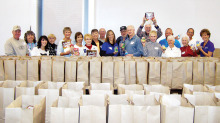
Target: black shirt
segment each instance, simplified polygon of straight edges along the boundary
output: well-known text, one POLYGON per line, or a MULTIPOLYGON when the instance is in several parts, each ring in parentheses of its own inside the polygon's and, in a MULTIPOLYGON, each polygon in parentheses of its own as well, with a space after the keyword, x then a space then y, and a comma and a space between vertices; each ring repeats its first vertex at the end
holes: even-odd
MULTIPOLYGON (((99 40, 98 39, 99 43, 99 47, 100 51, 99 53, 101 57, 103 53, 102 52, 102 48, 103 42, 99 40)), ((92 40, 92 45, 93 45, 97 46, 94 40, 92 40)))
POLYGON ((56 44, 52 44, 48 43, 48 48, 50 57, 51 56, 56 56, 57 52, 57 45, 56 44))

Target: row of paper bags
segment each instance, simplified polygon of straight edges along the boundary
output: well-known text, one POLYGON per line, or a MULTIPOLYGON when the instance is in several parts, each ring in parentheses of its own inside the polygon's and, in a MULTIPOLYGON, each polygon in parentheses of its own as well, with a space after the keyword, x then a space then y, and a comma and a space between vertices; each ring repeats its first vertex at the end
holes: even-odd
MULTIPOLYGON (((50 108, 54 101, 59 97, 60 93, 60 89, 61 87, 70 89, 72 90, 68 93, 72 92, 72 94, 70 95, 64 95, 67 96, 76 97, 83 94, 82 93, 82 92, 79 93, 75 90, 82 90, 83 86, 83 84, 78 82, 73 84, 69 83, 66 83, 67 87, 63 87, 63 83, 54 83, 50 82, 48 83, 44 83, 41 88, 39 92, 39 95, 44 95, 47 97, 46 102, 46 121, 50 123, 50 115, 51 110, 50 108)), ((127 98, 129 97, 125 95, 111 95, 113 96, 109 96, 109 102, 108 102, 110 105, 115 104, 122 104, 126 105, 130 103, 138 105, 153 105, 149 102, 149 98, 147 99, 148 101, 146 102, 146 97, 142 98, 142 99, 137 101, 133 101, 133 100, 137 99, 138 95, 127 98), (130 99, 130 102, 126 101, 130 99)), ((107 103, 106 99, 104 95, 100 96, 94 96, 84 95, 82 99, 83 99, 82 105, 88 105, 105 106, 107 103)), ((169 90, 167 90, 167 88, 160 85, 144 85, 145 87, 146 92, 156 92, 169 94, 169 90)), ((135 91, 132 93, 137 92, 143 90, 143 86, 139 85, 118 85, 118 89, 120 90, 121 94, 126 93, 126 90, 135 91)), ((107 94, 109 95, 113 93, 108 91, 110 90, 110 85, 106 83, 102 83, 95 86, 91 85, 91 89, 104 89, 104 91, 102 90, 98 90, 98 92, 94 93, 95 94, 99 93, 103 94, 107 94)), ((154 93, 156 101, 157 99, 158 101, 158 94, 154 93)), ((19 82, 15 82, 15 83, 10 85, 16 85, 16 83, 20 83, 19 82)), ((199 99, 202 102, 204 102, 203 99, 199 99)), ((203 104, 206 105, 210 105, 207 103, 203 104)), ((153 104, 155 103, 155 100, 153 100, 153 104)), ((5 93, 3 94, 7 95, 9 94, 5 93)), ((93 93, 91 90, 91 94, 93 94, 93 93)), ((75 104, 73 103, 68 103, 71 104, 75 104)), ((12 91, 12 95, 14 94, 12 91)), ((142 96, 144 95, 140 95, 140 97, 142 96)), ((8 98, 10 98, 9 95, 8 98)), ((204 99, 204 100, 208 100, 206 99, 204 99)), ((78 104, 74 105, 77 106, 77 105, 78 104)), ((6 82, 9 83, 11 82, 6 82)), ((64 90, 66 89, 61 89, 64 90)), ((216 103, 211 103, 214 104, 216 103)), ((212 112, 211 115, 212 117, 212 112)))
MULTIPOLYGON (((80 106, 78 106, 79 102, 79 98, 69 97, 59 97, 53 104, 50 108, 49 118, 50 118, 49 122, 52 123, 107 123, 105 122, 111 123, 217 123, 220 121, 220 117, 218 115, 220 112, 220 106, 217 106, 216 104, 210 96, 205 94, 201 95, 193 95, 187 94, 182 97, 179 95, 165 95, 161 96, 159 105, 153 95, 133 95, 134 97, 132 101, 134 105, 123 105, 115 104, 106 106, 102 106, 92 105, 94 100, 98 101, 103 100, 104 96, 96 95, 95 96, 89 95, 83 95, 86 96, 92 96, 93 100, 89 99, 86 100, 87 102, 80 106)), ((45 123, 45 97, 36 95, 34 96, 21 96, 11 103, 6 109, 6 113, 5 119, 6 123, 16 123, 14 122, 29 123, 31 122, 36 123, 45 123)))
POLYGON ((220 63, 215 60, 211 61, 207 60, 180 60, 176 59, 172 60, 168 59, 159 59, 147 60, 143 58, 127 59, 124 62, 120 57, 114 60, 112 57, 100 58, 94 57, 92 58, 88 57, 84 57, 80 59, 74 58, 68 59, 61 57, 55 57, 52 60, 51 57, 42 57, 42 59, 4 59, 0 60, 0 80, 22 80, 39 81, 37 80, 47 81, 62 82, 85 81, 87 86, 91 83, 111 83, 112 85, 123 84, 161 84, 169 87, 175 89, 182 89, 184 83, 189 84, 199 84, 220 85, 220 63))

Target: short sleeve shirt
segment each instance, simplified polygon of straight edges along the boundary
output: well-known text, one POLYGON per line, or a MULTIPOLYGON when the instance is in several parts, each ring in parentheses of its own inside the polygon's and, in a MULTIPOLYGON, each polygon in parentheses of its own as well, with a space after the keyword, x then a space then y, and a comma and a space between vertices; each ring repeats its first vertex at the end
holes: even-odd
MULTIPOLYGON (((208 51, 213 53, 214 52, 215 48, 213 43, 210 41, 208 41, 206 45, 203 47, 204 42, 201 43, 202 50, 206 53, 208 53, 208 51)), ((201 58, 202 57, 204 57, 206 56, 202 53, 200 53, 201 58)), ((213 56, 213 55, 212 53, 212 58, 213 56)))

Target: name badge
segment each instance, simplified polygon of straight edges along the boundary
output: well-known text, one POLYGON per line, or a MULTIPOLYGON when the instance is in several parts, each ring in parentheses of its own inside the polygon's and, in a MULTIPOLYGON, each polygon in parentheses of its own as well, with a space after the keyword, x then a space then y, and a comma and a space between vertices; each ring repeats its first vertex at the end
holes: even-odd
POLYGON ((208 49, 208 47, 205 47, 205 49, 208 49))
POLYGON ((156 47, 154 49, 158 50, 160 48, 156 47))
POLYGON ((112 47, 109 47, 110 50, 112 50, 112 47))
POLYGON ((185 52, 182 52, 182 54, 185 54, 185 52))
POLYGON ((135 43, 133 42, 130 43, 131 45, 135 43))

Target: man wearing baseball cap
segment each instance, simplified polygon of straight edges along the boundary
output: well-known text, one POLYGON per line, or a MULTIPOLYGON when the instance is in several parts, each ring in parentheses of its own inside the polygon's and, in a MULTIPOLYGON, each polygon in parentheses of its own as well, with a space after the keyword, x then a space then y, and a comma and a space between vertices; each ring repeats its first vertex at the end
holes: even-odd
POLYGON ((128 37, 127 31, 127 27, 125 26, 121 26, 120 28, 121 36, 118 37, 116 41, 117 44, 119 45, 120 51, 119 55, 122 56, 124 56, 124 50, 122 50, 122 45, 124 42, 128 37), (121 45, 120 47, 120 43, 121 41, 121 45))
POLYGON ((17 25, 15 26, 14 26, 12 31, 13 37, 8 39, 6 42, 4 48, 5 46, 5 54, 8 56, 28 56, 29 52, 27 46, 27 45, 23 39, 20 39, 21 33, 21 27, 17 25))

